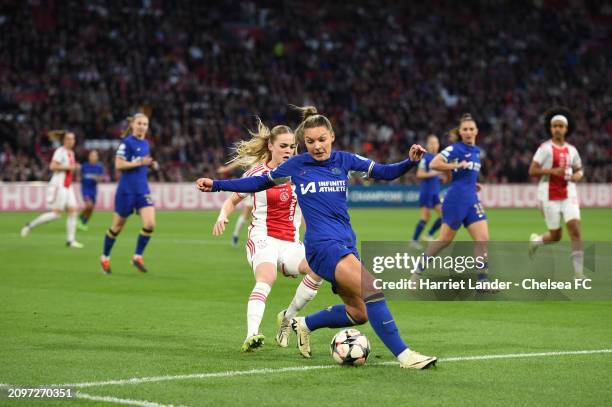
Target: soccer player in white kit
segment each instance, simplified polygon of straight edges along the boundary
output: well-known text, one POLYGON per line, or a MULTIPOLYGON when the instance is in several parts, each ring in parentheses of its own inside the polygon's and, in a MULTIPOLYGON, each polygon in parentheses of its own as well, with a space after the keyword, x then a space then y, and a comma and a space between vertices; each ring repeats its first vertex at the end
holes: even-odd
POLYGON ((570 135, 574 128, 574 121, 569 110, 560 106, 549 110, 545 116, 545 126, 552 139, 541 144, 534 156, 529 171, 529 176, 540 177, 538 188, 538 199, 549 231, 541 235, 533 233, 530 238, 529 253, 532 258, 540 245, 561 241, 562 231, 561 218, 565 221, 571 242, 572 251, 571 255, 576 280, 584 278, 583 269, 583 246, 581 237, 580 218, 580 210, 575 183, 583 179, 582 161, 576 148, 564 140, 570 135))
MULTIPOLYGON (((225 201, 213 230, 215 237, 222 234, 228 221, 228 216, 241 201, 251 200, 253 221, 250 226, 246 246, 247 259, 254 272, 256 283, 249 297, 247 308, 247 336, 241 348, 242 353, 251 351, 263 345, 265 337, 258 331, 265 309, 265 303, 277 276, 278 269, 287 277, 295 277, 299 274, 305 274, 289 307, 277 315, 279 330, 276 337, 277 344, 282 347, 287 347, 291 329, 290 322, 304 306, 314 298, 321 284, 321 278, 312 272, 305 258, 305 249, 299 238, 299 229, 302 217, 295 193, 290 183, 288 182, 263 191, 255 193, 234 193, 225 201)), ((296 139, 292 130, 286 126, 276 126, 271 130, 258 120, 258 132, 249 140, 238 143, 234 163, 251 168, 245 172, 245 176, 264 175, 294 155, 296 151, 296 139)))
POLYGON ((55 131, 50 133, 51 138, 59 138, 63 145, 54 151, 50 165, 50 170, 54 172, 49 182, 47 193, 47 204, 51 210, 40 215, 32 221, 26 224, 21 230, 21 236, 25 237, 29 234, 31 230, 43 224, 59 219, 63 211, 66 210, 68 214, 66 225, 67 236, 66 243, 67 247, 76 248, 81 248, 84 246, 75 240, 76 227, 77 223, 77 212, 78 206, 73 186, 75 179, 75 173, 80 167, 74 156, 75 134, 71 132, 62 130, 63 131, 55 131))

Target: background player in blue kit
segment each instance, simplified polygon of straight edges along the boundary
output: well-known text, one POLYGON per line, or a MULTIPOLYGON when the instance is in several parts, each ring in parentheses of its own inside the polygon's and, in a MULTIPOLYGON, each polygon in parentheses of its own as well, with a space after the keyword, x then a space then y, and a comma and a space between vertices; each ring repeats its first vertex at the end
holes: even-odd
POLYGON ((115 168, 122 172, 115 196, 115 210, 111 226, 108 230, 104 239, 103 253, 100 259, 103 272, 110 274, 110 254, 116 238, 121 231, 130 215, 135 212, 139 213, 142 219, 143 226, 138 237, 135 253, 132 259, 132 264, 141 272, 147 272, 142 255, 152 235, 155 224, 155 211, 151 197, 147 177, 149 165, 156 171, 159 165, 151 158, 150 153, 149 143, 145 138, 149 125, 149 118, 142 113, 138 113, 128 120, 128 128, 124 131, 125 136, 117 151, 115 161, 115 168))
MULTIPOLYGON (((460 140, 445 149, 431 161, 430 168, 439 171, 452 171, 452 180, 442 206, 442 218, 443 222, 438 240, 430 244, 424 253, 428 256, 433 256, 451 243, 462 224, 465 228, 476 243, 475 250, 475 256, 483 256, 486 260, 487 252, 487 243, 489 239, 487 217, 477 194, 479 187, 477 182, 481 166, 479 147, 475 145, 478 129, 475 121, 470 114, 464 114, 459 121, 458 132, 460 140)), ((487 279, 487 264, 480 269, 479 279, 487 279)))
POLYGON ((399 335, 395 322, 387 306, 383 293, 375 288, 373 276, 362 266, 356 246, 356 237, 351 227, 348 213, 346 192, 349 171, 359 172, 375 179, 392 180, 402 175, 412 168, 426 150, 416 144, 410 148, 409 159, 392 165, 377 164, 370 160, 348 152, 332 151, 332 146, 335 136, 330 122, 325 116, 319 115, 314 107, 301 108, 303 119, 295 134, 303 138, 308 152, 291 158, 265 175, 248 177, 235 180, 214 181, 207 178, 198 178, 197 187, 204 192, 225 190, 237 192, 254 192, 269 188, 290 178, 295 186, 295 191, 307 225, 304 241, 308 263, 317 274, 331 283, 334 290, 345 302, 305 317, 294 318, 292 323, 297 331, 299 352, 306 358, 311 358, 310 343, 310 333, 322 327, 337 328, 362 324, 369 320, 375 332, 404 368, 424 369, 436 364, 436 358, 422 355, 409 349, 399 335))
POLYGON ((80 230, 87 231, 88 227, 87 224, 94 210, 97 197, 97 185, 102 179, 104 172, 103 166, 99 161, 98 150, 91 150, 88 155, 88 162, 81 165, 81 193, 85 206, 79 216, 79 220, 77 226, 80 230))
MULTIPOLYGON (((430 218, 430 209, 435 210, 439 216, 441 215, 440 192, 440 185, 443 174, 430 168, 430 163, 439 150, 439 140, 434 134, 427 137, 426 147, 427 151, 419 163, 417 171, 417 178, 421 180, 419 198, 419 206, 421 210, 421 218, 415 228, 412 238, 412 243, 413 247, 420 249, 419 238, 422 232, 430 218)), ((425 236, 423 240, 430 241, 434 239, 434 235, 440 227, 442 222, 441 217, 438 217, 425 236)))

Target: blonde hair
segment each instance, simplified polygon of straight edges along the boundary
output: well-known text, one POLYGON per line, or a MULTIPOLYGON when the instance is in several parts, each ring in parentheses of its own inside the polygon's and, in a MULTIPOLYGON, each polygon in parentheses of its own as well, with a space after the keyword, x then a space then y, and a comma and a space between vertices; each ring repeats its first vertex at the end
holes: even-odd
POLYGON ((50 140, 52 141, 56 141, 63 142, 63 139, 67 131, 62 129, 55 129, 57 130, 52 130, 48 131, 47 135, 50 140))
POLYGON ((296 131, 297 136, 303 139, 304 131, 309 128, 324 127, 331 132, 333 132, 333 129, 331 123, 328 118, 318 113, 317 109, 313 106, 309 106, 299 107, 294 105, 290 105, 292 108, 301 112, 302 120, 296 131))
POLYGON ((131 126, 134 120, 139 117, 143 117, 148 119, 148 116, 143 113, 138 112, 140 113, 137 113, 132 116, 128 116, 126 120, 127 120, 127 127, 122 131, 121 136, 122 138, 132 134, 133 130, 131 126))
POLYGON ((278 135, 285 134, 289 134, 294 135, 293 130, 287 126, 283 125, 277 125, 270 130, 257 116, 257 132, 249 131, 249 133, 252 137, 248 140, 243 140, 236 143, 234 147, 235 152, 233 158, 227 163, 234 163, 243 167, 250 167, 256 164, 269 162, 272 158, 272 154, 268 147, 268 142, 274 143, 278 135))

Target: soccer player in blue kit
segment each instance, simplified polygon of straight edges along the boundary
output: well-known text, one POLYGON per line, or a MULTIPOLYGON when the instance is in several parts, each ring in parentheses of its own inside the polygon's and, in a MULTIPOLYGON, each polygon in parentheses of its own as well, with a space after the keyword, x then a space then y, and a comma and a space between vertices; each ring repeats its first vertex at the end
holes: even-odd
POLYGON ((155 170, 159 169, 157 164, 150 155, 149 142, 145 139, 149 124, 149 118, 144 114, 138 113, 128 119, 128 128, 124 131, 125 136, 117 151, 115 161, 115 168, 122 172, 115 196, 115 211, 113 215, 112 224, 105 236, 104 240, 103 253, 100 259, 102 271, 107 274, 111 274, 110 261, 110 253, 117 237, 121 231, 130 215, 135 212, 139 213, 142 219, 143 225, 138 237, 135 253, 132 259, 132 264, 141 272, 147 272, 142 255, 151 237, 155 224, 155 211, 151 197, 147 177, 149 165, 155 170))
POLYGON ((79 221, 77 226, 80 230, 87 231, 88 227, 87 224, 94 210, 97 197, 97 184, 101 180, 104 173, 104 169, 102 165, 99 161, 99 155, 97 150, 91 150, 88 155, 88 162, 81 165, 81 193, 85 206, 79 216, 79 221))
MULTIPOLYGON (((440 144, 438 138, 434 135, 428 136, 426 146, 427 152, 419 163, 417 171, 417 177, 420 181, 419 206, 421 210, 421 218, 418 223, 413 234, 411 243, 414 248, 422 249, 418 241, 420 236, 429 220, 431 210, 434 209, 440 217, 441 214, 440 196, 439 198, 441 178, 444 175, 438 171, 430 169, 430 163, 438 152, 440 144)), ((441 226, 442 218, 438 217, 425 236, 423 240, 430 241, 434 239, 434 235, 441 226)))
POLYGON ((452 171, 452 180, 442 206, 442 225, 438 239, 430 244, 425 252, 425 256, 434 256, 452 242, 459 228, 463 225, 476 243, 474 256, 481 256, 485 258, 484 266, 479 269, 479 280, 487 280, 487 249, 489 238, 487 217, 477 194, 479 189, 478 178, 481 166, 479 147, 475 145, 478 130, 475 120, 470 114, 464 114, 460 119, 458 129, 459 141, 446 148, 431 161, 430 168, 439 171, 452 171))
POLYGON ((311 358, 310 341, 311 332, 322 327, 336 328, 354 326, 369 321, 379 338, 398 359, 402 368, 424 369, 434 365, 438 359, 423 355, 408 348, 400 336, 394 320, 389 310, 383 293, 375 288, 373 276, 362 266, 356 246, 356 236, 351 227, 347 207, 346 191, 349 171, 364 173, 374 179, 392 180, 412 169, 425 152, 423 147, 414 144, 410 149, 409 159, 390 165, 380 164, 351 153, 331 150, 335 136, 330 121, 313 107, 300 108, 304 119, 295 132, 305 141, 307 152, 293 157, 265 175, 219 181, 203 178, 196 180, 197 187, 204 192, 216 191, 253 192, 269 188, 290 178, 295 187, 295 191, 307 225, 304 241, 307 261, 312 269, 320 276, 331 283, 334 290, 344 302, 306 317, 296 317, 293 322, 298 338, 298 349, 304 357, 311 358))

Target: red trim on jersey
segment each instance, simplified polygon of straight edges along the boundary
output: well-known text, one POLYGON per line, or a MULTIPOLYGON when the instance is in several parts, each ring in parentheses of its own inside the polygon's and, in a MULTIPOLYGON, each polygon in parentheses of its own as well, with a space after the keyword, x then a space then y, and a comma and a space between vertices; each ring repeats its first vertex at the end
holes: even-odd
MULTIPOLYGON (((64 187, 68 188, 71 184, 73 179, 73 172, 71 171, 66 171, 65 177, 64 180, 64 187)), ((74 165, 75 161, 74 159, 74 155, 73 151, 67 151, 69 165, 74 165)))
MULTIPOLYGON (((548 193, 549 200, 565 200, 568 196, 568 192, 567 187, 568 183, 565 179, 565 175, 559 176, 551 175, 549 179, 549 195, 548 193)), ((552 164, 552 168, 562 167, 567 169, 569 166, 570 153, 567 145, 560 147, 551 142, 552 153, 553 157, 552 164)))

